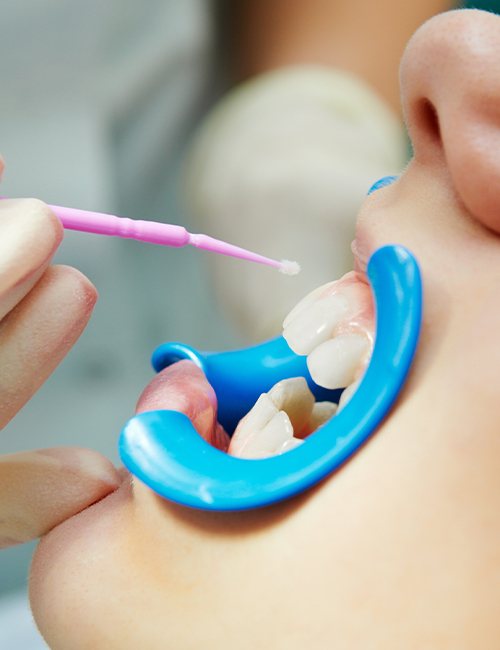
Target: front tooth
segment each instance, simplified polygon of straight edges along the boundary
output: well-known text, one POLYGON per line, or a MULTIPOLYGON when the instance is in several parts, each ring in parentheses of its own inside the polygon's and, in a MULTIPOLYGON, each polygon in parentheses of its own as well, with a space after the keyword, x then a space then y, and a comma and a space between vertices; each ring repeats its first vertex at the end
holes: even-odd
POLYGON ((285 318, 283 322, 283 328, 285 328, 302 312, 308 308, 319 299, 322 294, 336 282, 332 281, 325 284, 315 289, 308 294, 295 305, 285 318))
POLYGON ((307 358, 307 363, 311 376, 316 383, 328 389, 342 388, 352 383, 356 378, 366 361, 370 348, 370 342, 366 336, 354 333, 348 333, 339 335, 318 346, 307 358))
POLYGON ((334 294, 318 300, 308 308, 300 312, 284 329, 283 336, 292 350, 297 354, 304 355, 310 354, 315 348, 328 340, 336 326, 345 318, 349 308, 349 303, 346 297, 338 292, 334 294))
POLYGON ((315 403, 314 397, 308 387, 306 380, 302 377, 296 377, 283 380, 275 384, 268 394, 271 400, 278 409, 286 412, 291 422, 295 436, 300 436, 300 434, 308 423, 315 403))
POLYGON ((247 443, 240 449, 236 450, 230 446, 230 453, 239 457, 251 459, 262 458, 278 454, 282 448, 293 436, 293 428, 287 414, 279 410, 265 426, 247 439, 247 443))

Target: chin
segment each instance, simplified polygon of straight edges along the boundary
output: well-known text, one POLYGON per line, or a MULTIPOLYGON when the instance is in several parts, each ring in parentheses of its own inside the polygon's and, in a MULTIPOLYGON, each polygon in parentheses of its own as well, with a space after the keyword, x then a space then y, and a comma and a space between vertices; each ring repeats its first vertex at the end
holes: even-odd
MULTIPOLYGON (((76 649, 74 643, 75 631, 88 624, 87 618, 92 616, 92 598, 87 597, 99 584, 104 596, 108 579, 103 577, 103 569, 106 565, 106 556, 116 552, 124 524, 127 520, 127 512, 132 502, 132 490, 130 477, 123 475, 123 480, 119 488, 108 496, 58 525, 41 539, 33 557, 29 581, 29 597, 34 618, 40 632, 51 648, 76 649)), ((93 647, 85 644, 80 647, 93 647)), ((109 566, 113 564, 111 556, 109 566)))

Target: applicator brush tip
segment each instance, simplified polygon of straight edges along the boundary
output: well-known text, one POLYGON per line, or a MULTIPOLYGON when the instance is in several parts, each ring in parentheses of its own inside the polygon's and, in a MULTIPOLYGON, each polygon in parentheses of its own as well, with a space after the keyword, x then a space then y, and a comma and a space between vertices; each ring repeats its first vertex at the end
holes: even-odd
POLYGON ((280 265, 279 271, 284 274, 289 275, 297 275, 300 271, 300 266, 297 262, 288 260, 281 260, 280 265))

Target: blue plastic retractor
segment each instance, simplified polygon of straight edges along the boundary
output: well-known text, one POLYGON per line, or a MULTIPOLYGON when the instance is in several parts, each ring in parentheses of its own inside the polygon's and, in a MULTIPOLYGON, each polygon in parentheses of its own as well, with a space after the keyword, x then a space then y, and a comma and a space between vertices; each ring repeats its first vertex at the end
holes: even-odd
MULTIPOLYGON (((128 470, 162 497, 186 506, 209 510, 233 511, 261 507, 292 497, 322 480, 350 458, 376 429, 393 404, 404 383, 416 350, 421 325, 422 303, 421 275, 416 260, 406 248, 396 245, 379 248, 370 258, 367 273, 374 297, 376 320, 376 334, 371 360, 356 392, 341 411, 307 438, 303 444, 281 455, 259 460, 240 459, 218 450, 201 438, 186 415, 176 411, 160 410, 143 413, 132 418, 123 429, 119 444, 121 457, 128 470)), ((337 401, 341 391, 330 391, 317 386, 310 377, 304 357, 294 354, 282 337, 254 347, 230 352, 201 353, 182 343, 168 343, 160 346, 153 354, 153 367, 158 371, 182 359, 189 359, 201 368, 215 391, 218 402, 218 419, 228 432, 233 431, 237 423, 252 407, 261 393, 266 392, 277 382, 288 377, 304 376, 317 400, 337 401)))

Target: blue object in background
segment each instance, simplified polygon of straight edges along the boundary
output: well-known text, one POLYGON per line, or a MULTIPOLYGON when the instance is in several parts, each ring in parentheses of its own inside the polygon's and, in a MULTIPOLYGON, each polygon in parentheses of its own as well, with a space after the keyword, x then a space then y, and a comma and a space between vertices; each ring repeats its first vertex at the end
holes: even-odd
POLYGON ((371 194, 377 190, 390 185, 398 179, 398 177, 393 175, 389 175, 381 178, 374 183, 369 189, 367 195, 371 194))
MULTIPOLYGON (((161 496, 187 506, 209 510, 241 510, 260 507, 291 497, 319 482, 346 461, 372 434, 388 411, 403 386, 415 352, 421 325, 422 297, 421 277, 417 263, 409 251, 400 246, 386 246, 373 253, 366 271, 373 290, 376 310, 376 337, 371 361, 356 392, 342 411, 321 427, 300 446, 281 455, 259 460, 240 459, 217 450, 200 437, 187 416, 177 411, 160 410, 138 414, 127 423, 120 436, 120 452, 123 462, 131 472, 161 496)), ((222 417, 231 428, 251 407, 260 393, 267 391, 276 381, 299 374, 311 381, 303 358, 293 354, 281 337, 258 346, 233 352, 200 354, 192 348, 177 343, 160 346, 153 355, 154 366, 158 370, 181 359, 190 359, 202 368, 216 393, 222 417)), ((329 398, 323 393, 319 399, 329 398)))

